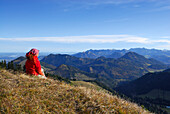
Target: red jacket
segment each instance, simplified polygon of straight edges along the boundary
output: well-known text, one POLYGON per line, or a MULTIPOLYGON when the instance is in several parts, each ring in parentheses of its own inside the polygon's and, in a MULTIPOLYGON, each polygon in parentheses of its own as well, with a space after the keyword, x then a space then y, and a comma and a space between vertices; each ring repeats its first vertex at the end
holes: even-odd
POLYGON ((33 56, 32 60, 27 59, 26 64, 25 62, 26 73, 32 75, 39 75, 41 71, 41 67, 40 62, 37 57, 38 56, 33 56))

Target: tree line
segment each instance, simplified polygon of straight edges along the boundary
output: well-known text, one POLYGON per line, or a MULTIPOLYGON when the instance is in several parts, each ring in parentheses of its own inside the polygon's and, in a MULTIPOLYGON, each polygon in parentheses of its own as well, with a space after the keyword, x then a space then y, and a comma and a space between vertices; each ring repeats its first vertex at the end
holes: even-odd
POLYGON ((13 61, 7 62, 6 60, 2 60, 0 63, 0 69, 8 69, 9 70, 10 69, 16 71, 22 71, 22 68, 20 64, 14 64, 13 61))

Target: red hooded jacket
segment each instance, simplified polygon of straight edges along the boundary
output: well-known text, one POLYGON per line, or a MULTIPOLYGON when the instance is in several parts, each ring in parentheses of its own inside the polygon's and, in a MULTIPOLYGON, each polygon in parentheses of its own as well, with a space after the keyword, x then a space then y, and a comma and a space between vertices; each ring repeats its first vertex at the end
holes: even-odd
POLYGON ((37 57, 38 56, 33 56, 32 59, 27 59, 26 64, 25 62, 26 73, 32 75, 37 75, 41 74, 41 67, 40 62, 37 57))

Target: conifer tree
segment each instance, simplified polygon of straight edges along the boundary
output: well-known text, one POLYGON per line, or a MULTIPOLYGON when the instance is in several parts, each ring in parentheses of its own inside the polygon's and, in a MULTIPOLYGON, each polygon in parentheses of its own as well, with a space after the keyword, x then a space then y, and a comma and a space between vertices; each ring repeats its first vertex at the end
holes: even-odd
POLYGON ((2 60, 0 63, 1 68, 6 68, 6 60, 2 60))
POLYGON ((14 66, 13 61, 9 62, 8 61, 7 68, 7 69, 11 69, 14 70, 14 66))
POLYGON ((22 71, 22 68, 20 64, 17 64, 16 67, 17 72, 18 71, 22 71))
POLYGON ((0 62, 0 70, 2 67, 2 62, 0 62))
POLYGON ((4 61, 2 59, 1 63, 1 67, 4 68, 4 61))
POLYGON ((11 62, 8 62, 7 67, 7 69, 11 69, 11 62))
POLYGON ((7 65, 6 60, 4 60, 4 67, 6 70, 7 65))
POLYGON ((11 62, 11 66, 10 64, 11 69, 15 70, 14 69, 14 65, 12 60, 11 62))

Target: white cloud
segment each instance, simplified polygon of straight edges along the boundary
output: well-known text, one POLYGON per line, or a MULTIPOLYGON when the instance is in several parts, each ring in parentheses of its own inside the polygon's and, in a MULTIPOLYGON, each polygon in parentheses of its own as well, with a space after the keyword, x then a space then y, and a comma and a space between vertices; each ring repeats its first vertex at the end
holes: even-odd
POLYGON ((168 10, 170 9, 170 0, 62 0, 60 3, 65 6, 63 10, 65 12, 73 10, 86 9, 92 9, 102 5, 114 5, 119 6, 117 5, 131 4, 131 7, 137 8, 140 7, 142 8, 143 7, 139 4, 150 4, 153 6, 149 8, 151 9, 144 12, 154 12, 168 10), (154 6, 154 10, 153 8, 154 6))
POLYGON ((117 22, 115 23, 120 22, 124 22, 129 20, 129 18, 123 18, 121 19, 114 19, 103 21, 106 22, 110 22, 108 23, 113 22, 117 22))
POLYGON ((89 3, 90 5, 94 5, 107 4, 123 4, 133 2, 136 0, 90 0, 89 3))
MULTIPOLYGON (((150 3, 155 3, 161 5, 159 4, 163 5, 161 4, 166 4, 166 5, 170 3, 170 1, 168 0, 63 0, 63 2, 66 2, 70 4, 70 3, 75 4, 79 4, 90 5, 94 5, 109 4, 117 4, 115 5, 120 4, 135 3, 139 3, 143 2, 150 3)), ((137 7, 139 6, 137 5, 136 5, 137 7)))
POLYGON ((156 48, 164 49, 168 49, 169 50, 170 49, 170 45, 161 45, 156 48))
POLYGON ((151 42, 160 43, 166 43, 170 44, 170 40, 154 40, 151 42))
POLYGON ((94 5, 107 4, 120 4, 127 3, 135 1, 136 0, 83 0, 85 1, 81 0, 68 0, 70 1, 65 0, 66 3, 66 1, 69 2, 73 3, 77 3, 81 4, 79 3, 83 4, 94 5))
POLYGON ((0 41, 17 41, 15 42, 22 41, 28 41, 32 42, 37 41, 50 42, 67 43, 114 43, 118 42, 135 43, 147 44, 152 43, 166 43, 170 44, 170 40, 168 39, 160 39, 162 38, 155 40, 151 40, 148 38, 141 37, 130 35, 87 35, 85 36, 72 36, 56 37, 38 37, 22 38, 0 38, 0 41))
POLYGON ((69 43, 107 43, 124 42, 141 43, 149 43, 149 40, 146 38, 140 37, 129 35, 89 35, 85 36, 73 36, 57 37, 38 37, 22 38, 0 38, 0 40, 9 41, 32 41, 30 42, 35 41, 45 41, 52 42, 69 43))
POLYGON ((168 5, 164 6, 162 6, 151 10, 148 12, 154 12, 161 11, 170 10, 170 5, 166 6, 168 5))
POLYGON ((162 36, 164 37, 160 37, 166 39, 170 39, 170 36, 162 36))

